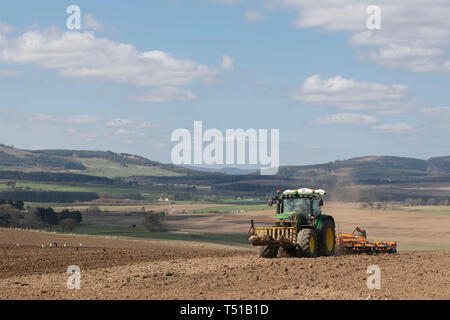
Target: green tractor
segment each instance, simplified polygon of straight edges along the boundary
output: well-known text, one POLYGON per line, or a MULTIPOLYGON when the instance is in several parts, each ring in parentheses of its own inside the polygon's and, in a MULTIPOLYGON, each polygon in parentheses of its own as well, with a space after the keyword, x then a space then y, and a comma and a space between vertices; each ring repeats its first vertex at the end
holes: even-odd
POLYGON ((276 196, 270 199, 268 205, 271 206, 276 204, 276 210, 275 225, 271 227, 255 227, 255 222, 251 220, 251 228, 249 232, 250 236, 249 241, 251 245, 261 247, 260 252, 260 256, 265 258, 286 257, 303 257, 334 256, 336 248, 336 240, 335 223, 333 217, 322 213, 321 208, 323 205, 323 201, 322 197, 327 193, 323 190, 303 189, 296 190, 287 190, 281 194, 279 190, 276 196))

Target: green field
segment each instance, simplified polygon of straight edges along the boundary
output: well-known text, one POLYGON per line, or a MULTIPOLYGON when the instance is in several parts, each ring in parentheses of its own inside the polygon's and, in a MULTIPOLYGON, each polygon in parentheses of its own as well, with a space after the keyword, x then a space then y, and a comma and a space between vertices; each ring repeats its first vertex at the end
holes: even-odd
POLYGON ((110 178, 122 177, 139 176, 182 176, 183 174, 172 172, 155 166, 155 167, 133 165, 129 165, 126 167, 122 167, 119 163, 111 161, 106 159, 96 158, 84 158, 80 160, 87 169, 83 173, 85 174, 110 178))
MULTIPOLYGON (((29 188, 34 191, 51 191, 74 192, 89 192, 106 193, 114 195, 118 195, 134 193, 138 193, 143 191, 142 189, 130 187, 122 187, 103 185, 85 185, 87 184, 78 185, 54 184, 50 183, 28 182, 16 182, 16 189, 22 188, 23 189, 29 188)), ((7 188, 6 184, 0 184, 0 191, 12 190, 7 188)))
POLYGON ((95 207, 97 208, 101 211, 114 212, 132 212, 143 211, 141 210, 143 206, 144 205, 103 205, 95 206, 97 205, 83 206, 72 206, 74 205, 61 206, 61 204, 58 204, 52 207, 56 211, 61 211, 65 209, 73 210, 78 211, 83 211, 91 207, 95 207))
MULTIPOLYGON (((145 200, 154 200, 158 198, 161 191, 154 187, 144 187, 128 186, 81 184, 63 184, 32 182, 16 182, 16 190, 45 191, 79 192, 95 192, 99 194, 106 194, 114 196, 123 196, 131 194, 141 194, 145 200)), ((0 183, 0 191, 13 191, 9 189, 5 183, 0 183)), ((170 194, 170 192, 166 192, 164 193, 170 194)), ((188 203, 192 201, 185 201, 188 203)))
MULTIPOLYGON (((85 184, 67 184, 61 183, 31 182, 16 182, 15 190, 46 191, 71 192, 93 192, 98 193, 101 197, 109 195, 115 197, 123 197, 130 194, 141 194, 142 198, 148 203, 158 203, 156 200, 162 195, 168 197, 179 192, 187 192, 182 189, 178 190, 174 188, 163 188, 156 186, 131 186, 123 185, 85 184)), ((228 204, 238 208, 246 210, 253 205, 261 205, 265 201, 257 200, 236 200, 228 195, 224 194, 218 194, 216 200, 202 200, 197 201, 187 200, 174 201, 178 204, 228 204)), ((0 191, 13 191, 13 189, 8 188, 5 181, 0 184, 0 191)), ((206 199, 212 194, 208 192, 201 192, 197 191, 201 200, 202 196, 206 199)), ((52 204, 46 203, 42 206, 51 206, 52 204)), ((29 206, 36 206, 35 202, 29 206)), ((57 206, 62 206, 62 204, 53 204, 57 206)))
POLYGON ((189 213, 209 213, 213 212, 222 213, 227 213, 229 212, 242 210, 247 211, 256 211, 269 210, 273 209, 271 208, 266 205, 233 205, 235 206, 217 207, 213 207, 195 210, 190 211, 189 213))
MULTIPOLYGON (((244 234, 240 235, 199 233, 183 233, 170 231, 150 232, 143 229, 137 228, 106 226, 86 226, 82 225, 74 228, 72 233, 81 235, 102 236, 110 236, 120 238, 139 238, 150 239, 173 240, 220 243, 227 244, 248 244, 248 236, 244 234)), ((64 233, 60 229, 54 228, 48 231, 55 231, 60 233, 64 233)))

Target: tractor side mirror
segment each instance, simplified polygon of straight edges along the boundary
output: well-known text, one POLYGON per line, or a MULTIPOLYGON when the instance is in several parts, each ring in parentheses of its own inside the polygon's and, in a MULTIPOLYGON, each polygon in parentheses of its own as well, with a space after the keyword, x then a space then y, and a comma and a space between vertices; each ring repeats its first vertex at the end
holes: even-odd
POLYGON ((319 204, 319 206, 323 206, 324 204, 323 199, 320 199, 319 204))
POLYGON ((267 205, 271 207, 275 203, 275 199, 274 198, 270 198, 268 201, 267 205))

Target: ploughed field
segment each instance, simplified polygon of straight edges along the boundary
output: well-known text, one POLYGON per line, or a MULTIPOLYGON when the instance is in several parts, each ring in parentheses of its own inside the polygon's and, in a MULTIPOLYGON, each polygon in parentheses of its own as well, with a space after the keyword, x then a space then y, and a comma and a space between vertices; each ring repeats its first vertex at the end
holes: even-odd
POLYGON ((322 257, 314 259, 303 258, 261 259, 253 248, 214 244, 150 240, 123 240, 5 229, 0 229, 0 299, 7 299, 450 299, 450 251, 403 251, 395 255, 322 257), (67 268, 71 265, 78 265, 81 270, 81 290, 67 290, 67 268), (381 271, 381 289, 368 290, 367 285, 367 266, 378 265, 381 271), (59 246, 51 248, 47 245, 55 241, 59 246))

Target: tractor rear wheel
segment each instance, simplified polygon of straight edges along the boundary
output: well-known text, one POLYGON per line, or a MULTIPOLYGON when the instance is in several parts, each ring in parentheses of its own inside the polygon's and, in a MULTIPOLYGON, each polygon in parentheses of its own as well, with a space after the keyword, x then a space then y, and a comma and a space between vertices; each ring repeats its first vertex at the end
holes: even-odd
POLYGON ((323 224, 322 228, 321 228, 319 233, 319 237, 318 256, 334 256, 336 248, 336 243, 335 226, 331 219, 326 219, 323 224))
POLYGON ((259 256, 263 258, 276 258, 278 254, 279 248, 279 246, 271 245, 267 245, 269 246, 261 247, 260 246, 259 252, 259 256))
POLYGON ((300 231, 297 236, 297 253, 299 257, 316 257, 317 255, 318 248, 317 243, 318 243, 317 234, 315 230, 311 228, 307 228, 300 230, 300 231))

